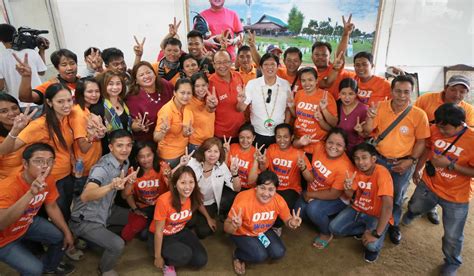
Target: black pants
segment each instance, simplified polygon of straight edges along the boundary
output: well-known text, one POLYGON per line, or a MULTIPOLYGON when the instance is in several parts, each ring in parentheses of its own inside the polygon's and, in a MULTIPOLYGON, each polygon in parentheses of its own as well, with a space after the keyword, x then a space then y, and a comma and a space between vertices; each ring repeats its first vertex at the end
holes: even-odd
MULTIPOLYGON (((285 190, 277 191, 277 193, 283 197, 288 206, 290 210, 290 213, 293 208, 297 199, 299 198, 299 194, 294 190, 290 189, 285 190)), ((273 226, 274 227, 282 227, 284 224, 284 222, 279 218, 278 217, 273 226)))
MULTIPOLYGON (((193 228, 195 232, 199 239, 203 239, 211 235, 212 235, 213 231, 212 230, 209 226, 205 217, 199 211, 195 211, 193 214, 192 219, 188 222, 187 226, 190 228, 193 228)), ((218 210, 217 209, 217 205, 215 202, 214 204, 206 206, 205 207, 208 213, 212 218, 216 218, 218 210)))
POLYGON ((276 136, 267 136, 261 135, 257 133, 256 132, 256 137, 254 141, 254 145, 258 144, 259 148, 260 147, 263 145, 264 145, 264 149, 268 148, 270 145, 276 142, 275 137, 276 136))
MULTIPOLYGON (((163 238, 161 254, 166 264, 166 265, 178 267, 189 266, 197 268, 201 268, 207 264, 208 257, 206 251, 194 233, 185 227, 183 230, 173 235, 168 236, 164 235, 163 238)), ((149 249, 154 256, 154 234, 150 232, 147 243, 149 249)))

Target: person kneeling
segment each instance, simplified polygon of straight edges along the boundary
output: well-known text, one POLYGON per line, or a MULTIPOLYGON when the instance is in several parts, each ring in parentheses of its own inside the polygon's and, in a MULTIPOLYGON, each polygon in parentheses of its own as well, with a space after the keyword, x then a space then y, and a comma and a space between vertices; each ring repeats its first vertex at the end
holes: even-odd
POLYGON ((384 167, 376 163, 377 157, 377 151, 373 146, 366 143, 358 144, 354 149, 353 159, 358 171, 351 173, 346 170, 346 177, 344 185, 346 195, 350 198, 355 194, 352 204, 338 214, 329 225, 330 232, 337 236, 362 236, 363 244, 365 248, 364 259, 370 263, 375 262, 383 245, 384 239, 389 223, 393 223, 392 213, 393 203, 393 184, 391 176, 388 170, 384 167))
POLYGON ((274 173, 268 170, 259 174, 257 179, 256 188, 247 190, 239 193, 235 199, 234 203, 224 224, 224 231, 231 234, 231 238, 237 247, 233 254, 234 262, 234 271, 239 275, 245 274, 245 262, 258 263, 264 262, 267 258, 274 259, 279 259, 283 257, 286 250, 282 241, 271 228, 278 216, 289 228, 296 229, 301 225, 300 210, 296 213, 290 214, 290 211, 283 197, 276 193, 279 183, 278 176, 274 173))

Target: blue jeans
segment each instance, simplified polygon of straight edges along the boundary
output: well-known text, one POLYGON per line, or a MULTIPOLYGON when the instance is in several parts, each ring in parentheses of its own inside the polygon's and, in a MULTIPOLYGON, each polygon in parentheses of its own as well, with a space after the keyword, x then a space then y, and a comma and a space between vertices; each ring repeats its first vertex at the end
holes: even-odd
POLYGON ((377 159, 377 163, 386 167, 389 171, 391 175, 393 182, 394 191, 393 200, 394 200, 393 205, 393 211, 394 227, 399 225, 402 213, 403 198, 404 198, 411 178, 415 168, 413 165, 402 174, 392 171, 393 164, 389 162, 383 157, 379 156, 377 159))
POLYGON ((188 150, 188 152, 189 154, 198 149, 200 145, 197 145, 189 143, 187 146, 188 150))
POLYGON ((295 205, 294 209, 297 210, 301 207, 301 211, 300 215, 304 213, 304 219, 311 221, 318 229, 320 233, 325 235, 329 235, 332 233, 329 231, 330 217, 331 217, 337 214, 347 206, 344 202, 339 199, 331 200, 324 200, 314 199, 307 203, 300 197, 295 205))
MULTIPOLYGON (((376 229, 378 222, 378 218, 355 210, 350 206, 348 206, 335 217, 329 225, 329 229, 334 235, 339 236, 350 236, 362 234, 367 230, 371 231, 376 229)), ((370 243, 366 246, 366 249, 373 252, 378 252, 382 249, 387 228, 386 227, 381 236, 381 237, 374 242, 370 243)))
POLYGON ((411 198, 408 205, 408 210, 405 216, 404 223, 407 219, 409 223, 415 217, 426 213, 438 204, 442 207, 443 212, 442 219, 443 221, 444 235, 442 239, 442 250, 445 257, 445 264, 455 269, 457 269, 462 263, 461 251, 462 251, 464 236, 464 228, 468 214, 469 207, 469 203, 456 203, 445 200, 439 197, 427 187, 423 181, 420 181, 416 188, 414 193, 411 198))
POLYGON ((59 264, 64 254, 62 250, 63 242, 63 235, 61 231, 45 219, 39 216, 35 216, 32 223, 24 235, 20 238, 0 248, 0 260, 13 268, 22 275, 40 275, 44 272, 49 271, 55 271, 59 264), (48 245, 48 249, 42 261, 37 258, 21 244, 23 239, 43 243, 48 245))
POLYGON ((274 260, 282 258, 285 255, 286 249, 283 243, 280 238, 276 235, 274 231, 271 229, 264 233, 270 241, 269 245, 266 249, 257 237, 247 236, 243 236, 231 235, 231 239, 235 244, 237 248, 234 253, 234 257, 242 261, 250 263, 261 263, 269 258, 274 260))
POLYGON ((74 178, 70 175, 67 176, 61 179, 56 182, 56 186, 59 194, 58 200, 57 198, 57 203, 61 211, 66 222, 69 221, 71 213, 71 206, 73 199, 75 186, 75 182, 74 178))

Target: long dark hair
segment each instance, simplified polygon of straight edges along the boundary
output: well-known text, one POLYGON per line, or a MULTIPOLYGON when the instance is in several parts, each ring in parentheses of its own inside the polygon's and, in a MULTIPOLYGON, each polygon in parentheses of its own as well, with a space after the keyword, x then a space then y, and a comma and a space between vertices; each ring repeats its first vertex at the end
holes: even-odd
POLYGON ((137 84, 136 80, 136 76, 138 72, 138 70, 141 66, 145 66, 152 70, 152 71, 156 78, 155 81, 155 89, 157 93, 161 93, 163 89, 163 86, 161 81, 161 77, 156 72, 152 65, 149 62, 145 61, 140 61, 140 62, 134 65, 132 69, 131 78, 131 83, 130 88, 129 95, 136 95, 138 94, 140 90, 140 86, 137 84))
POLYGON ((45 96, 45 102, 43 112, 46 118, 46 124, 48 131, 50 139, 56 144, 54 137, 55 136, 58 138, 59 142, 64 149, 68 149, 68 146, 66 142, 62 133, 60 123, 53 108, 47 102, 49 99, 50 103, 59 91, 65 90, 71 93, 71 91, 64 85, 60 83, 56 83, 51 85, 46 89, 45 96))
MULTIPOLYGON (((3 101, 12 103, 17 105, 20 110, 20 108, 19 103, 17 99, 12 96, 11 95, 4 92, 0 92, 0 102, 3 101)), ((2 125, 4 124, 0 124, 0 137, 5 137, 8 135, 9 131, 2 125)))
POLYGON ((138 172, 137 177, 141 177, 143 176, 145 172, 143 168, 142 169, 138 161, 138 153, 143 149, 149 147, 154 155, 153 160, 153 169, 157 172, 161 171, 160 170, 160 158, 158 157, 156 145, 151 141, 137 141, 135 144, 135 150, 134 148, 135 158, 135 163, 137 164, 133 164, 137 167, 140 167, 140 171, 138 172))
POLYGON ((82 110, 85 110, 85 98, 84 94, 87 86, 89 83, 93 83, 98 84, 100 97, 98 102, 102 102, 102 96, 100 92, 100 85, 98 81, 95 78, 91 77, 86 77, 78 80, 76 85, 75 94, 75 102, 80 106, 82 110))
POLYGON ((194 211, 203 203, 203 197, 198 186, 198 182, 194 171, 191 167, 187 166, 183 166, 178 168, 174 173, 171 179, 171 187, 170 191, 172 195, 172 203, 173 208, 178 212, 182 211, 181 210, 181 202, 179 193, 176 186, 179 179, 183 174, 188 173, 193 177, 195 184, 193 191, 190 196, 191 202, 191 210, 194 211))

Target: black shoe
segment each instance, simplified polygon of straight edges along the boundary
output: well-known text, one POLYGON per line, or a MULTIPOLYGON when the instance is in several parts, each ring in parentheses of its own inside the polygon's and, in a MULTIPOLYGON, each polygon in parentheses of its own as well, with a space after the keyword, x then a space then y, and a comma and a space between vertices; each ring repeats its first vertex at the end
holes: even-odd
POLYGON ((43 275, 59 275, 63 276, 68 275, 74 272, 75 270, 75 266, 67 262, 62 261, 58 266, 56 270, 57 271, 51 271, 43 272, 43 275))
POLYGON ((431 211, 427 213, 427 217, 429 221, 433 224, 437 225, 440 224, 439 216, 437 211, 435 210, 436 211, 431 211))
POLYGON ((400 244, 402 237, 402 235, 398 226, 389 226, 388 230, 390 239, 392 243, 396 245, 400 244))
POLYGON ((361 239, 362 241, 363 234, 359 234, 357 235, 353 235, 353 238, 360 241, 361 239))
POLYGON ((377 260, 379 255, 379 251, 375 252, 370 251, 366 249, 365 248, 364 256, 364 260, 369 263, 373 263, 377 260))

